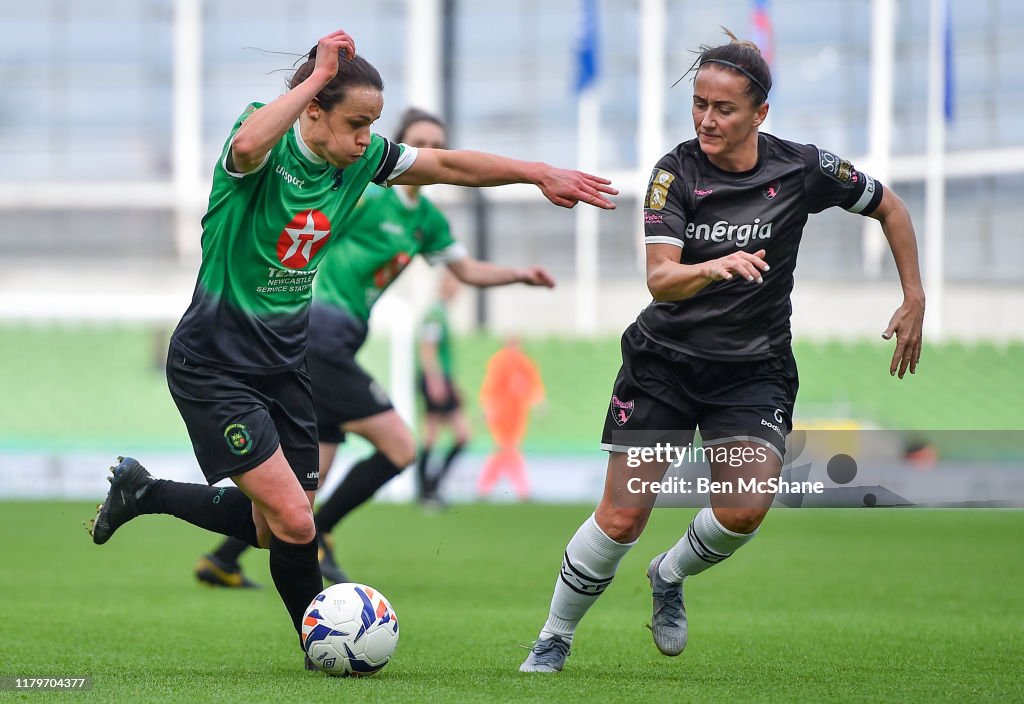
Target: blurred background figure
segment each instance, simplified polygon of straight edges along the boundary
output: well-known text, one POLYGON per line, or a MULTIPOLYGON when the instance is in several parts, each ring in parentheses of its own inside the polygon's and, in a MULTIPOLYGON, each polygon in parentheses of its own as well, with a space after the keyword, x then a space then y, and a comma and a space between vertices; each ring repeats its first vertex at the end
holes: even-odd
POLYGON ((442 273, 438 299, 425 315, 420 331, 418 348, 419 376, 419 390, 425 401, 425 427, 417 466, 419 499, 425 506, 438 506, 440 502, 439 493, 440 486, 456 458, 470 440, 470 429, 462 409, 461 394, 454 384, 453 360, 448 312, 449 305, 458 292, 459 284, 455 276, 447 271, 442 273), (445 427, 450 427, 453 434, 453 443, 436 471, 431 472, 430 459, 439 434, 445 427))
POLYGON ((939 460, 939 454, 937 449, 924 434, 912 433, 905 439, 903 460, 915 470, 932 470, 939 460))
POLYGON ((507 475, 520 501, 529 499, 530 488, 520 447, 526 434, 531 408, 544 400, 545 391, 540 374, 535 364, 521 349, 517 338, 509 338, 505 346, 493 355, 488 362, 480 394, 480 400, 488 428, 496 446, 478 478, 477 485, 478 495, 482 498, 488 497, 499 479, 507 475))

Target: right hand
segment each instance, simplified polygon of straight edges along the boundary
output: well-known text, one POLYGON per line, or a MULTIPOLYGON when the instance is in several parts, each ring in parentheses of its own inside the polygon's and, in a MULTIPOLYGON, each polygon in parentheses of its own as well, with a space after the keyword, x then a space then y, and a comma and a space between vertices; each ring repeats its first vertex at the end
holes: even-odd
POLYGON ((704 274, 710 281, 731 280, 736 274, 752 282, 763 283, 762 272, 768 271, 770 267, 764 259, 767 250, 762 249, 752 254, 741 250, 720 258, 708 261, 705 265, 704 274))
POLYGON ((344 50, 349 61, 356 55, 354 39, 343 30, 338 30, 319 40, 317 48, 314 71, 329 80, 333 79, 339 68, 340 52, 344 50))
POLYGON ((615 210, 615 205, 605 195, 618 195, 618 190, 612 187, 607 179, 582 172, 543 165, 542 173, 535 183, 552 203, 561 207, 572 208, 580 202, 607 210, 615 210))

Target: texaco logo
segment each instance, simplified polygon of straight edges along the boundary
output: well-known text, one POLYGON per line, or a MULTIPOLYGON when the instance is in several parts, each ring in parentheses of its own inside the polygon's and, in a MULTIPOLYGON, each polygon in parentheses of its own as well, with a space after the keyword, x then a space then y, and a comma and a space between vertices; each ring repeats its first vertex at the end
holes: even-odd
POLYGON ((281 263, 286 267, 292 269, 306 268, 317 253, 326 243, 331 233, 329 219, 319 210, 307 210, 298 213, 282 231, 278 239, 276 254, 281 263))

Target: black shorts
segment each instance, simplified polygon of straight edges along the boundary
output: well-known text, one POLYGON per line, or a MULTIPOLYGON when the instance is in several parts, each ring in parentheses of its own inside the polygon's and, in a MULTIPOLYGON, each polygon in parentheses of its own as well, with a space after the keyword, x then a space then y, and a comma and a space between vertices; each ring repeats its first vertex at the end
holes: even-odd
POLYGON ((168 386, 186 426, 202 471, 210 484, 241 474, 263 463, 280 447, 303 489, 316 490, 319 481, 318 442, 309 377, 304 367, 269 375, 248 375, 197 364, 172 346, 168 353, 166 369, 168 386))
POLYGON ((444 397, 436 403, 430 396, 427 389, 426 378, 424 374, 420 373, 418 379, 418 388, 425 401, 425 409, 427 414, 446 415, 450 414, 460 409, 461 405, 461 399, 450 377, 446 374, 444 375, 445 391, 444 397))
POLYGON ((602 437, 601 449, 626 452, 630 447, 645 447, 661 441, 685 445, 691 440, 695 429, 699 427, 704 446, 739 440, 750 440, 768 445, 783 459, 785 452, 785 440, 792 428, 792 413, 799 385, 796 364, 791 351, 774 358, 752 361, 718 361, 687 355, 650 340, 633 323, 621 338, 622 365, 616 378, 602 437))
POLYGON ((346 434, 340 427, 345 423, 365 418, 394 409, 385 389, 358 364, 353 356, 341 352, 330 359, 308 350, 307 364, 313 387, 313 397, 320 440, 325 443, 342 444, 346 434))

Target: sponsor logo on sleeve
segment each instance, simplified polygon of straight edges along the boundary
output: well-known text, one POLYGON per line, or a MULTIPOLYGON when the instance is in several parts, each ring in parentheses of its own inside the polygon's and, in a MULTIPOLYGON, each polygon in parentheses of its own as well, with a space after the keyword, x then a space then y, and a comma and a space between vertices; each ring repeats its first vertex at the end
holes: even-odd
POLYGON ((851 182, 854 171, 853 166, 850 162, 842 159, 830 152, 826 150, 819 149, 819 161, 820 167, 823 173, 840 183, 846 184, 851 182))
POLYGON ((659 211, 663 209, 667 201, 668 192, 671 185, 675 178, 673 174, 661 169, 655 169, 650 181, 646 197, 644 203, 644 208, 652 210, 659 211))

